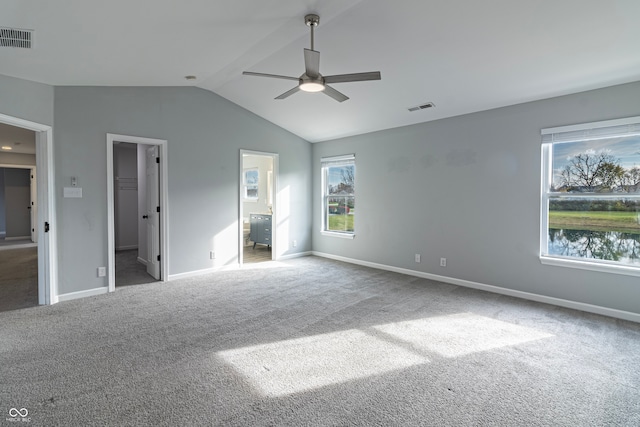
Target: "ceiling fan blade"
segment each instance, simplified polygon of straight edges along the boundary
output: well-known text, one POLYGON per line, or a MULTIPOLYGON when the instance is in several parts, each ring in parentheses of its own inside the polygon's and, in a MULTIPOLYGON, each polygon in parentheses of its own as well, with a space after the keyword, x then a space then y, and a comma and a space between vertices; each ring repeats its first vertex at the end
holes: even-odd
POLYGON ((285 76, 270 74, 245 71, 244 70, 243 75, 254 76, 263 77, 274 78, 290 80, 298 81, 300 79, 296 77, 285 76))
POLYGON ((331 87, 325 84, 325 88, 323 92, 324 93, 339 102, 342 102, 347 100, 350 98, 345 95, 331 87))
POLYGON ((360 81, 381 80, 381 73, 378 71, 374 72, 370 72, 347 74, 327 76, 324 77, 325 83, 334 83, 353 82, 360 81))
POLYGON ((275 98, 279 100, 284 99, 294 94, 300 90, 298 86, 297 86, 275 98))
POLYGON ((304 57, 305 63, 306 75, 312 78, 320 76, 319 69, 320 52, 313 50, 308 49, 304 48, 304 57))

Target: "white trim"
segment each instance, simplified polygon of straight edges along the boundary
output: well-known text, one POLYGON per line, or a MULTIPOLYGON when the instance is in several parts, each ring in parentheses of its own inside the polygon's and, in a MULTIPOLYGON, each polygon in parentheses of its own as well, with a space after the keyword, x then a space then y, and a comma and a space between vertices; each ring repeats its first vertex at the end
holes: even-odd
POLYGON ((279 257, 278 261, 283 261, 298 258, 304 257, 313 255, 311 251, 306 251, 304 252, 300 252, 291 254, 283 255, 279 257))
POLYGON ((15 236, 11 237, 5 237, 6 242, 7 241, 16 240, 20 240, 31 239, 31 236, 15 236))
POLYGON ((556 256, 544 255, 540 255, 541 264, 588 270, 607 273, 619 274, 640 277, 640 268, 636 267, 617 264, 615 265, 597 262, 591 262, 587 260, 580 260, 573 258, 565 258, 556 256))
POLYGON ((114 177, 113 173, 114 159, 113 147, 115 142, 122 142, 135 144, 154 145, 159 146, 160 156, 159 172, 160 176, 160 204, 161 208, 160 223, 160 252, 161 256, 160 271, 160 281, 167 281, 169 276, 169 226, 168 215, 169 211, 168 196, 168 144, 167 140, 107 133, 106 137, 107 161, 107 201, 108 257, 108 292, 115 292, 115 237, 114 200, 114 177))
POLYGON ((147 260, 144 259, 140 257, 137 257, 137 262, 142 264, 146 266, 147 264, 147 260))
POLYGON ((235 263, 229 265, 198 270, 170 275, 167 280, 171 281, 196 277, 214 273, 221 271, 237 270, 240 268, 239 264, 235 263))
POLYGON ((313 251, 312 255, 364 266, 432 280, 485 291, 514 297, 539 302, 563 307, 602 315, 640 323, 640 313, 631 312, 563 299, 526 292, 459 279, 427 273, 365 261, 324 253, 313 251))
POLYGON ((580 131, 582 130, 602 128, 607 127, 622 126, 632 124, 640 123, 640 115, 635 117, 632 117, 617 119, 602 121, 562 126, 550 128, 541 129, 541 134, 544 135, 556 133, 580 131))
POLYGON ((0 251, 8 250, 21 249, 26 248, 37 247, 38 243, 29 242, 31 243, 15 244, 9 244, 0 246, 0 251))
POLYGON ((355 235, 355 233, 334 232, 332 231, 321 230, 321 234, 325 236, 334 237, 345 239, 354 239, 355 235))
POLYGON ((129 245, 121 246, 116 248, 116 251, 122 251, 129 250, 138 249, 138 245, 137 244, 135 245, 129 245))
POLYGON ((108 293, 108 287, 101 287, 99 288, 95 288, 93 289, 74 292, 58 295, 58 302, 67 301, 88 297, 100 295, 108 293))
POLYGON ((53 130, 52 126, 37 123, 11 116, 0 114, 0 123, 6 124, 30 130, 36 132, 36 166, 38 173, 36 177, 37 183, 37 202, 38 206, 37 223, 37 235, 42 237, 38 239, 38 302, 41 306, 58 303, 57 246, 57 239, 54 177, 55 173, 53 155, 53 130), (49 222, 50 228, 48 233, 44 232, 44 223, 49 222))
POLYGON ((351 154, 334 156, 323 157, 320 159, 321 163, 325 163, 347 161, 355 161, 355 153, 351 154))

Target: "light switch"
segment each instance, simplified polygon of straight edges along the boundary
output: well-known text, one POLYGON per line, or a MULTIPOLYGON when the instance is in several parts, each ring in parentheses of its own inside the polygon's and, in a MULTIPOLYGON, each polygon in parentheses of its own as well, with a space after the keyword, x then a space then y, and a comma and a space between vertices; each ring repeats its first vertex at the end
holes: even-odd
POLYGON ((63 196, 65 198, 82 198, 82 188, 80 187, 64 187, 63 196))

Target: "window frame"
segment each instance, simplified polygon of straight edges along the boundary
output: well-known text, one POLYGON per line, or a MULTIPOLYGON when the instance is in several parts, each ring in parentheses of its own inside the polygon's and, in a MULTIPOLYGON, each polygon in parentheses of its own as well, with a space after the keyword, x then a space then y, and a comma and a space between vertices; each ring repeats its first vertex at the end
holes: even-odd
POLYGON ((625 199, 640 200, 640 193, 620 193, 616 192, 608 193, 589 192, 581 193, 568 193, 552 191, 553 173, 553 146, 563 143, 584 141, 588 142, 609 138, 640 135, 640 116, 551 128, 541 130, 542 139, 541 156, 541 194, 540 217, 540 247, 539 257, 542 264, 633 276, 640 276, 640 266, 627 265, 614 261, 556 255, 549 254, 549 205, 551 200, 616 200, 625 199))
POLYGON ((355 154, 350 154, 346 155, 326 157, 321 158, 321 218, 322 218, 320 231, 322 235, 348 239, 354 239, 356 232, 355 220, 353 231, 346 231, 328 230, 328 199, 332 197, 339 197, 352 198, 355 202, 356 196, 356 163, 355 154), (328 184, 327 179, 328 168, 334 166, 349 165, 352 164, 354 169, 354 179, 353 192, 346 195, 329 195, 327 189, 328 184))

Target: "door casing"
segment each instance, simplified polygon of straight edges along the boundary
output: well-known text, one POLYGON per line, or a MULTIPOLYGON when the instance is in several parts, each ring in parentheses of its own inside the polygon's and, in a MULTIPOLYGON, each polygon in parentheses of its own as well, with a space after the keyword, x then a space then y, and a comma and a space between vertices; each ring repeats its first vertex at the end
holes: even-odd
POLYGON ((53 128, 50 126, 6 115, 0 113, 0 123, 31 130, 36 132, 36 146, 37 192, 38 219, 36 223, 38 239, 37 251, 38 255, 38 302, 41 306, 58 303, 57 258, 57 235, 55 207, 55 202, 53 146, 53 128), (48 224, 48 231, 45 231, 45 223, 48 224))

